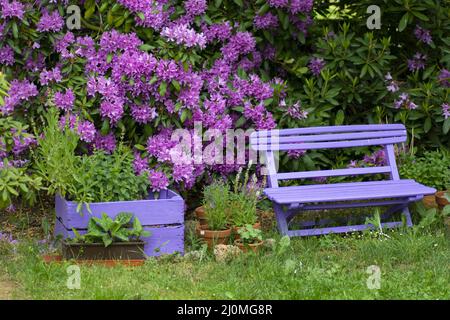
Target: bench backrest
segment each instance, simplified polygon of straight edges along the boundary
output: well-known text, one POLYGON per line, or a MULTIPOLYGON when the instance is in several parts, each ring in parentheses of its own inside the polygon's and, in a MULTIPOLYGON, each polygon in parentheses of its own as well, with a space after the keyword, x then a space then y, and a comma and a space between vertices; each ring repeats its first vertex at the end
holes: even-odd
POLYGON ((399 180, 393 145, 397 143, 405 142, 407 137, 407 133, 403 124, 387 124, 385 125, 356 125, 350 126, 316 127, 276 130, 270 130, 254 132, 250 138, 250 142, 251 146, 254 150, 261 151, 265 154, 269 177, 268 181, 271 188, 278 187, 278 180, 288 180, 321 177, 362 175, 368 174, 389 173, 391 179, 395 180, 399 180), (376 146, 374 145, 385 146, 386 165, 378 167, 358 168, 282 173, 277 173, 275 161, 274 151, 325 149, 343 148, 369 146, 376 146))

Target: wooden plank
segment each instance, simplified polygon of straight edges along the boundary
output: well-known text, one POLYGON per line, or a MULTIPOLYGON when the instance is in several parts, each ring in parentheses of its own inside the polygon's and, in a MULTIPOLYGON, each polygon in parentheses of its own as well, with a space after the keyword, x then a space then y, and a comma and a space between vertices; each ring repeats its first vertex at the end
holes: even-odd
POLYGON ((90 204, 91 213, 84 207, 81 213, 77 213, 77 202, 67 201, 56 195, 55 203, 56 205, 56 214, 67 228, 86 228, 91 217, 101 217, 103 212, 113 218, 122 212, 130 212, 139 219, 142 225, 159 225, 180 224, 184 223, 184 202, 182 198, 177 195, 167 199, 127 201, 117 202, 94 203, 90 204))
POLYGON ((406 197, 420 195, 433 194, 436 190, 425 187, 421 189, 415 188, 408 189, 404 188, 400 189, 378 190, 371 190, 370 193, 362 192, 358 192, 355 190, 351 190, 354 192, 346 193, 343 189, 342 192, 331 193, 324 190, 321 192, 315 191, 304 195, 294 194, 286 194, 268 195, 269 199, 281 204, 300 203, 322 202, 345 201, 376 199, 406 197))
POLYGON ((389 144, 385 146, 385 151, 387 164, 391 167, 391 172, 390 176, 392 180, 400 180, 400 178, 397 167, 395 156, 394 148, 392 144, 389 144))
POLYGON ((341 141, 335 142, 322 142, 312 143, 282 144, 262 145, 260 144, 251 146, 256 150, 267 151, 273 151, 277 150, 281 151, 294 150, 309 150, 320 149, 343 148, 370 146, 381 145, 401 143, 406 141, 406 137, 391 137, 389 138, 370 139, 360 140, 341 141))
POLYGON ((298 172, 278 173, 275 175, 278 180, 285 180, 300 179, 320 177, 330 177, 343 176, 362 175, 382 173, 391 173, 391 168, 387 166, 383 166, 381 167, 355 168, 345 169, 325 170, 298 172))
POLYGON ((259 137, 257 136, 250 139, 251 144, 271 144, 267 142, 273 137, 273 142, 277 142, 281 144, 290 143, 318 142, 327 141, 344 141, 351 140, 370 139, 375 138, 398 137, 406 137, 406 130, 392 130, 388 131, 378 131, 364 132, 350 133, 328 134, 305 135, 301 135, 279 136, 273 135, 269 137, 259 137))
POLYGON ((306 134, 334 133, 351 132, 377 131, 400 130, 405 130, 405 126, 402 124, 378 124, 374 125, 361 125, 339 126, 308 127, 302 128, 282 129, 268 130, 264 130, 253 132, 250 137, 254 137, 258 136, 261 137, 265 136, 269 136, 275 133, 279 136, 297 135, 306 134))
MULTIPOLYGON (((142 240, 146 243, 144 247, 144 251, 147 256, 158 256, 166 254, 173 254, 177 252, 184 254, 184 225, 178 225, 176 226, 167 226, 161 227, 143 226, 144 230, 148 231, 151 233, 150 237, 143 237, 142 240)), ((74 235, 72 230, 65 227, 58 219, 55 225, 55 235, 61 235, 64 239, 69 237, 73 239, 74 235)), ((86 233, 86 229, 76 229, 81 234, 86 233)))
POLYGON ((355 186, 376 185, 382 185, 391 184, 400 185, 413 182, 413 183, 416 181, 409 179, 403 179, 398 181, 388 180, 375 181, 357 182, 346 182, 330 184, 318 184, 298 186, 290 186, 275 188, 267 188, 263 191, 268 192, 276 192, 283 193, 292 189, 295 191, 300 188, 303 190, 307 190, 321 188, 319 189, 328 188, 340 188, 345 187, 350 185, 355 186))

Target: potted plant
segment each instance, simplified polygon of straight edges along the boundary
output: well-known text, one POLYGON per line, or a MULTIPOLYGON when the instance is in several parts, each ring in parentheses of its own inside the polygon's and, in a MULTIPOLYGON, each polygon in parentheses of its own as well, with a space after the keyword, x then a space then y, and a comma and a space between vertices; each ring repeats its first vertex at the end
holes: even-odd
POLYGON ((444 208, 445 207, 450 205, 450 187, 446 187, 448 191, 440 191, 436 193, 436 201, 440 209, 443 210, 444 208))
POLYGON ((239 229, 246 225, 252 225, 256 229, 260 229, 261 227, 258 221, 257 210, 257 205, 258 199, 261 194, 261 190, 258 184, 256 175, 254 173, 251 177, 247 168, 246 172, 241 180, 242 169, 240 169, 234 180, 232 191, 230 194, 230 213, 235 237, 239 237, 239 229))
POLYGON ((210 185, 205 187, 203 193, 203 205, 208 223, 207 225, 199 225, 198 228, 199 234, 207 243, 209 248, 213 248, 217 244, 227 244, 231 234, 231 230, 229 226, 229 187, 224 181, 215 181, 210 185))
POLYGON ((434 188, 439 190, 435 195, 425 196, 423 201, 425 206, 428 208, 433 207, 437 207, 438 198, 442 198, 449 183, 450 175, 450 154, 445 150, 438 150, 425 152, 422 156, 406 155, 400 156, 399 168, 399 172, 402 178, 409 179, 413 179, 420 183, 434 188))
POLYGON ((67 126, 61 128, 60 121, 56 110, 50 109, 46 116, 47 124, 40 139, 36 154, 36 170, 42 179, 49 194, 54 195, 56 210, 55 235, 61 235, 65 238, 73 236, 73 230, 81 231, 87 229, 91 217, 100 218, 105 211, 113 220, 120 212, 129 212, 139 219, 144 229, 151 232, 153 236, 145 239, 145 253, 149 256, 155 256, 163 254, 184 253, 184 201, 180 196, 171 190, 163 189, 156 190, 150 183, 148 173, 139 175, 134 170, 134 160, 133 150, 121 143, 110 153, 100 150, 94 150, 89 154, 78 155, 78 150, 83 147, 75 130, 67 126))
POLYGON ((63 243, 62 249, 63 259, 90 260, 141 260, 145 258, 144 249, 145 242, 140 237, 150 237, 150 232, 144 230, 138 218, 134 217, 132 213, 120 213, 113 219, 109 217, 106 213, 102 213, 102 218, 92 217, 89 221, 88 228, 86 233, 82 235, 74 229, 75 237, 66 239, 63 243))
POLYGON ((258 252, 261 247, 264 243, 262 236, 262 230, 254 228, 251 224, 247 224, 239 229, 238 233, 240 237, 233 242, 244 252, 248 252, 249 249, 254 252, 258 252))

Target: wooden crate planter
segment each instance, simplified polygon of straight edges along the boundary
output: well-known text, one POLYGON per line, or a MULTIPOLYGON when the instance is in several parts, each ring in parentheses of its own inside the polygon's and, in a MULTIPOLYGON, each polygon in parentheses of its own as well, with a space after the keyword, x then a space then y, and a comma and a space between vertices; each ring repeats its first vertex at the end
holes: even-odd
POLYGON ((184 201, 178 194, 169 190, 160 193, 159 199, 155 200, 154 196, 151 192, 147 200, 95 203, 90 204, 91 213, 84 207, 81 213, 77 213, 77 203, 72 201, 68 201, 57 195, 55 201, 56 213, 55 236, 61 235, 65 240, 65 238, 74 236, 72 227, 82 234, 86 232, 89 220, 91 216, 101 217, 102 211, 114 219, 116 215, 122 212, 129 212, 134 214, 139 219, 145 230, 150 231, 152 236, 141 239, 145 242, 144 251, 147 256, 158 256, 162 254, 184 253, 184 201))

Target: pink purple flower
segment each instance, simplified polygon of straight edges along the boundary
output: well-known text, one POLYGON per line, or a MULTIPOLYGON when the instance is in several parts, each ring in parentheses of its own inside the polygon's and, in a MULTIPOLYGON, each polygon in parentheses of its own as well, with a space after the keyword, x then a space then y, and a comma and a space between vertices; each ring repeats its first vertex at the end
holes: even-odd
POLYGON ((325 63, 324 59, 320 58, 312 58, 309 63, 308 66, 310 70, 315 76, 319 76, 321 74, 321 70, 325 67, 325 63))
POLYGON ((20 2, 14 0, 10 2, 9 0, 3 0, 0 2, 1 10, 1 14, 2 18, 17 18, 22 21, 25 11, 24 5, 20 2))
POLYGON ((158 192, 162 190, 166 190, 169 185, 169 180, 165 174, 166 173, 160 172, 162 171, 151 170, 148 175, 149 183, 150 181, 150 186, 153 192, 158 192))
POLYGON ((10 46, 6 45, 4 47, 0 48, 0 64, 7 65, 13 65, 15 61, 14 56, 14 51, 10 46))
POLYGON ((80 141, 81 140, 85 142, 90 143, 95 140, 96 135, 97 131, 96 133, 95 125, 89 121, 85 120, 86 121, 79 121, 78 125, 77 126, 77 132, 80 137, 80 141))
POLYGON ((37 25, 37 30, 41 32, 56 32, 60 31, 63 27, 64 25, 64 21, 57 10, 54 11, 50 13, 48 11, 44 11, 37 25))
POLYGON ((450 88, 450 71, 446 69, 442 69, 440 72, 439 77, 438 75, 438 80, 442 86, 449 88, 450 88))
POLYGON ((140 154, 137 152, 135 152, 134 155, 133 167, 136 175, 140 175, 149 170, 148 159, 147 157, 142 158, 140 154))
POLYGON ((442 109, 443 117, 444 115, 445 119, 448 119, 450 116, 450 104, 446 103, 442 104, 442 109))
POLYGON ((304 150, 299 149, 295 150, 291 150, 287 151, 287 154, 289 158, 298 159, 302 157, 306 154, 306 151, 304 150))
POLYGON ((425 54, 417 53, 416 53, 412 59, 408 59, 408 69, 411 71, 417 71, 425 68, 427 57, 425 54))
POLYGON ((111 124, 116 124, 122 117, 124 112, 123 105, 124 104, 111 102, 107 100, 104 100, 100 105, 100 113, 103 118, 107 118, 110 120, 111 124))
POLYGON ((116 148, 116 139, 112 132, 106 135, 103 135, 99 132, 98 131, 93 142, 93 144, 94 148, 98 150, 102 150, 109 154, 113 152, 116 148))
POLYGON ((418 107, 418 105, 417 105, 412 101, 407 93, 402 93, 399 97, 394 103, 394 107, 397 109, 403 108, 411 110, 417 109, 418 107))
POLYGON ((268 29, 277 28, 278 26, 278 20, 277 16, 276 16, 271 13, 266 13, 268 14, 260 15, 256 15, 254 19, 254 25, 256 29, 268 29))
POLYGON ((198 33, 187 25, 185 24, 180 24, 178 25, 171 25, 173 26, 163 28, 161 35, 166 38, 170 41, 177 43, 179 45, 183 45, 189 48, 192 47, 197 46, 200 48, 204 48, 206 45, 206 37, 202 33, 198 33))
POLYGON ((54 81, 54 82, 58 83, 62 81, 62 77, 61 72, 59 67, 56 67, 49 71, 45 69, 40 73, 40 81, 41 85, 48 85, 49 83, 54 81))
POLYGON ((399 90, 399 86, 397 82, 394 80, 393 79, 390 73, 387 73, 385 77, 386 83, 387 81, 387 85, 386 87, 388 91, 394 93, 398 91, 399 90))
POLYGON ((429 30, 424 29, 418 25, 417 25, 414 31, 414 33, 417 39, 422 42, 427 44, 431 44, 432 42, 432 38, 429 30))
POLYGON ((65 93, 57 92, 55 93, 54 100, 55 105, 60 109, 64 110, 65 112, 70 111, 73 107, 75 100, 75 96, 72 90, 71 89, 67 89, 65 93))
POLYGON ((157 117, 157 113, 155 108, 154 107, 150 107, 146 105, 140 106, 132 103, 131 108, 131 112, 133 119, 137 122, 141 124, 145 124, 150 122, 152 120, 157 117))

